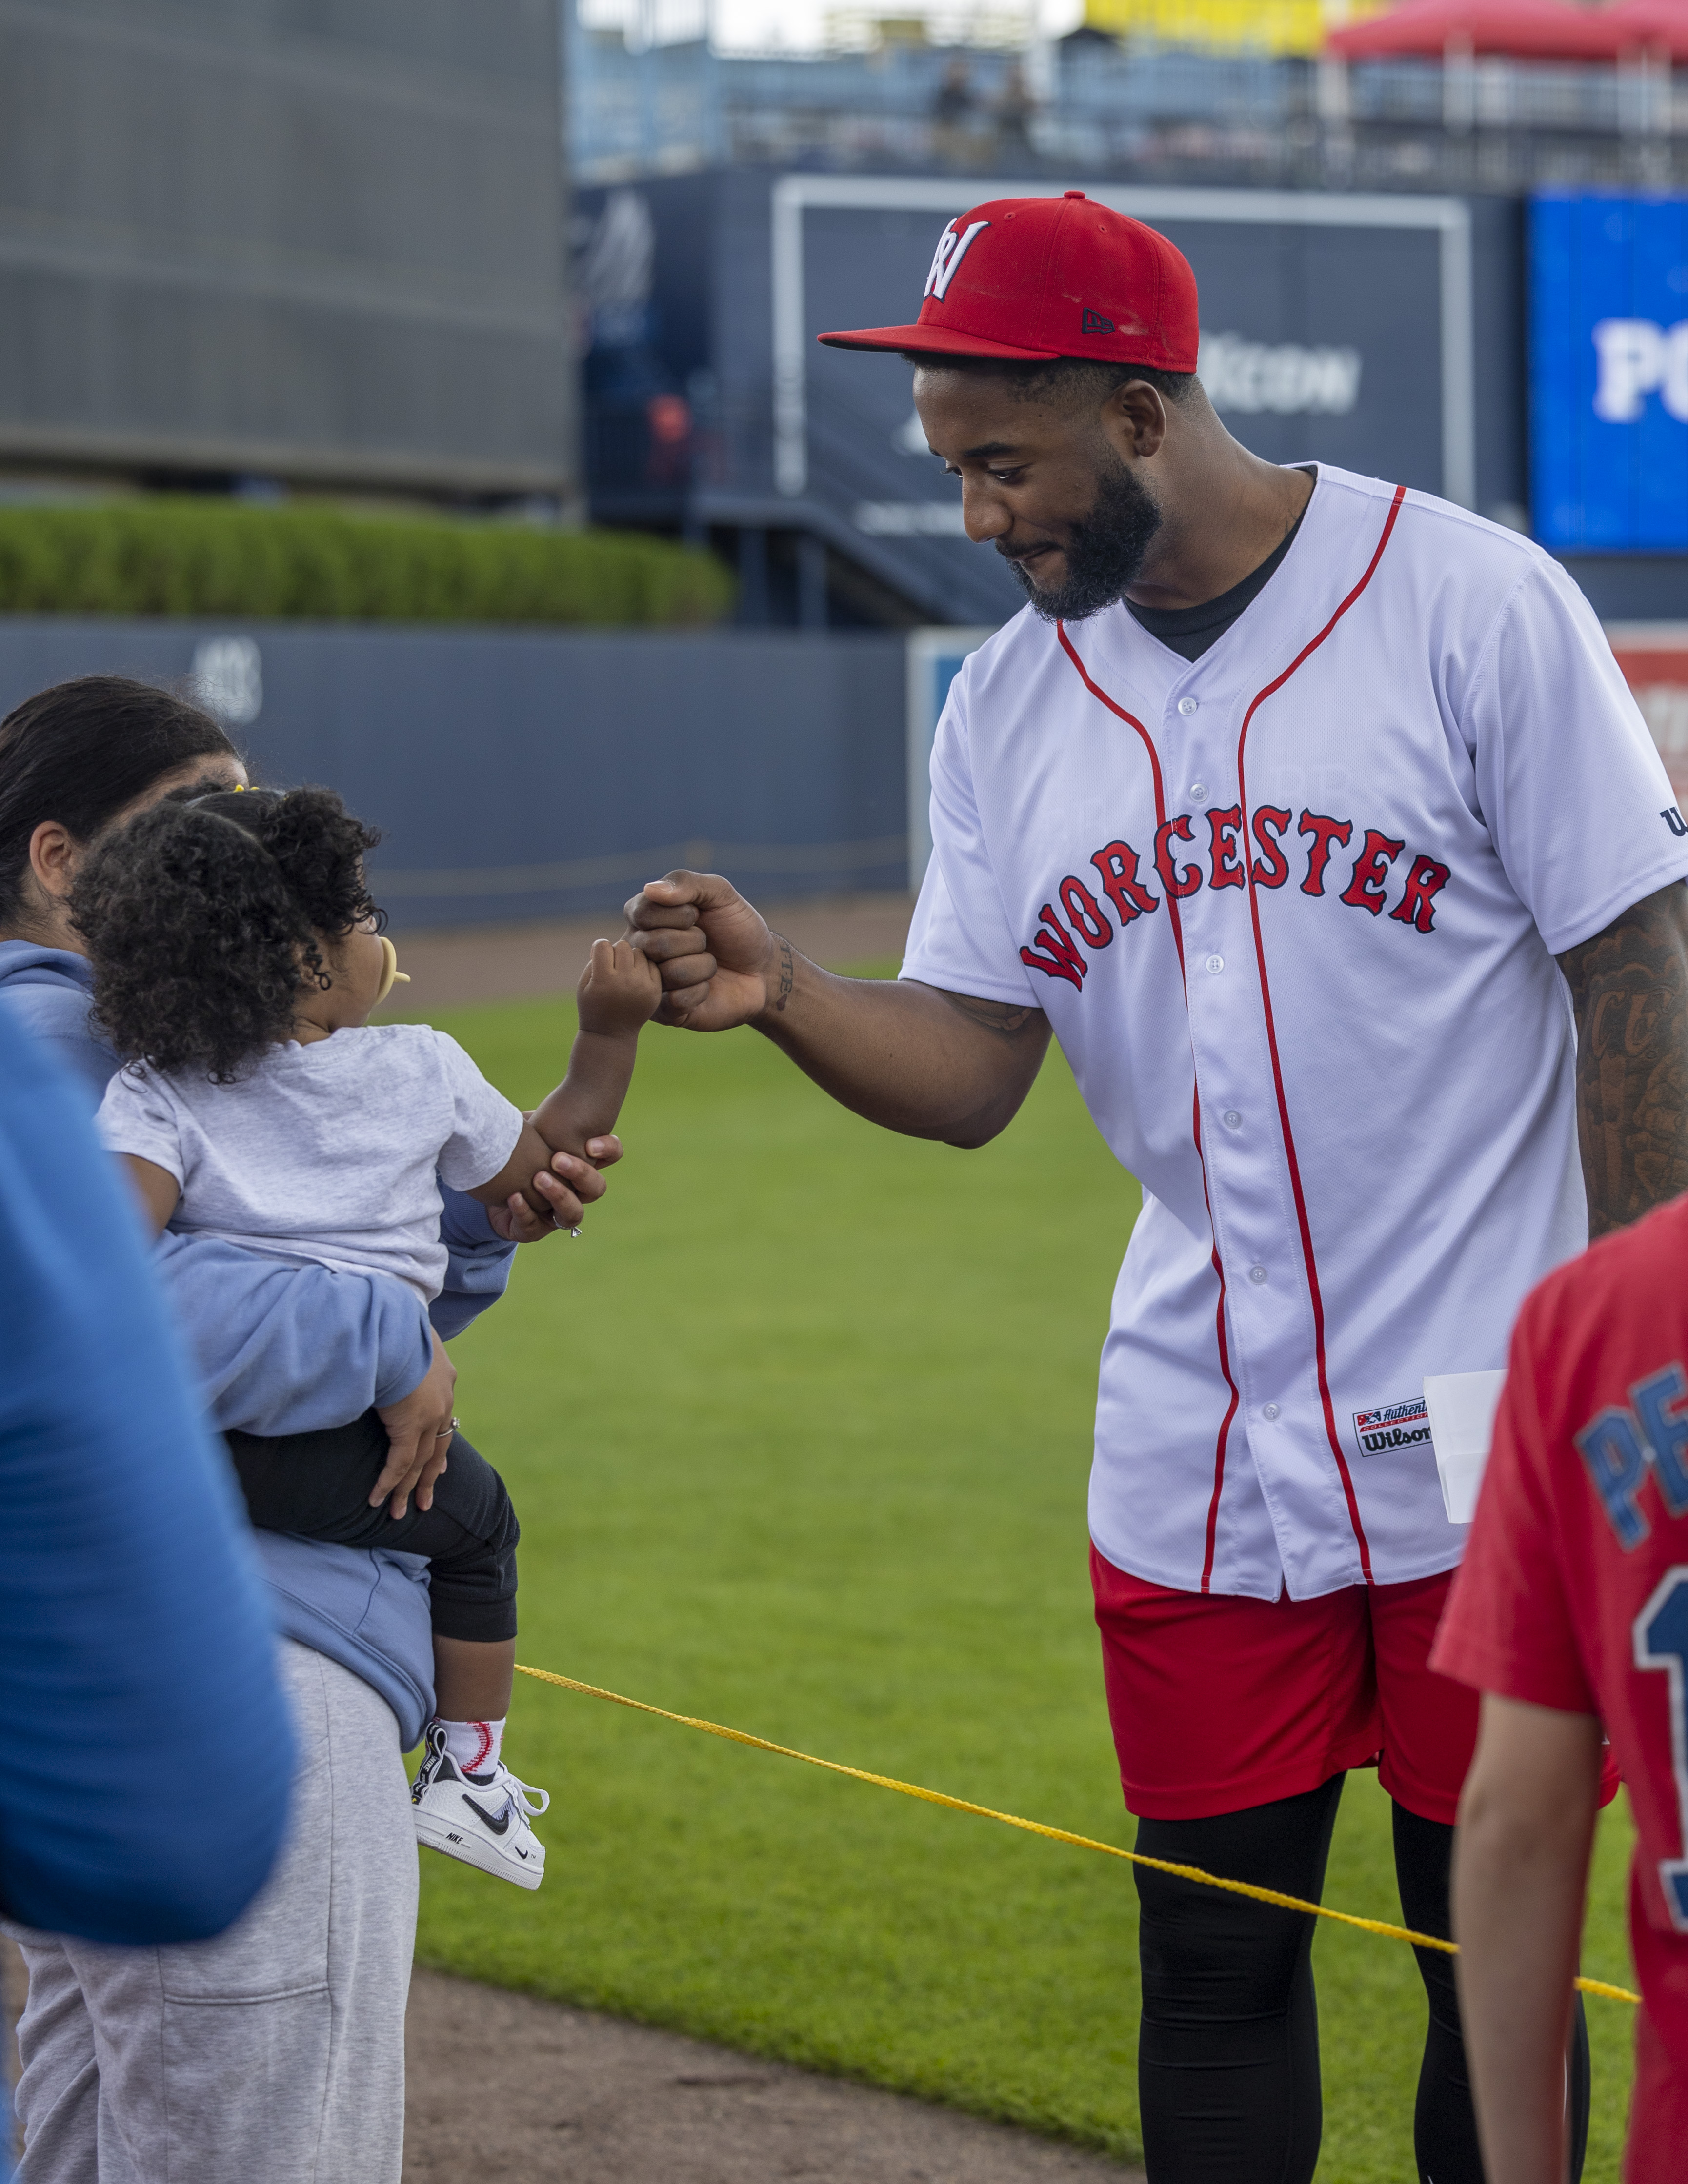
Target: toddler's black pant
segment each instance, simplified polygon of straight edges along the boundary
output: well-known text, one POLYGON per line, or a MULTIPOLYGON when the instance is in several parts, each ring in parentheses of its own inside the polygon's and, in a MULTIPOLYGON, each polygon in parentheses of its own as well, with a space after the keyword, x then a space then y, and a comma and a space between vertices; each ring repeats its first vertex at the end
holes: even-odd
MULTIPOLYGON (((1143 1996, 1138 2082, 1149 2184, 1311 2184, 1318 2159, 1322 2120, 1317 2016, 1311 1958, 1314 1919, 1137 1867, 1143 1996)), ((1338 1775, 1307 1793, 1210 1819, 1139 1821, 1136 1847, 1149 1855, 1318 1902, 1344 1777, 1338 1775)), ((1450 1957, 1428 1950, 1415 1952, 1430 2008, 1414 2119, 1415 2155, 1421 2184, 1484 2184, 1450 1957)), ((1415 1930, 1448 1939, 1451 1829, 1394 1805, 1394 1849, 1404 1923, 1415 1930)), ((1570 2059, 1572 2179, 1581 2176, 1590 2098, 1587 2036, 1579 2001, 1570 2059)))
POLYGON ((226 1437, 254 1525, 261 1529, 353 1546, 397 1549, 429 1557, 432 1626, 436 1635, 483 1642, 508 1640, 516 1635, 517 1519, 503 1481, 460 1431, 450 1442, 448 1468, 434 1483, 433 1508, 422 1512, 412 1496, 404 1518, 393 1519, 385 1503, 371 1507, 367 1498, 388 1457, 388 1436, 373 1408, 347 1426, 287 1436, 261 1437, 235 1430, 226 1437))

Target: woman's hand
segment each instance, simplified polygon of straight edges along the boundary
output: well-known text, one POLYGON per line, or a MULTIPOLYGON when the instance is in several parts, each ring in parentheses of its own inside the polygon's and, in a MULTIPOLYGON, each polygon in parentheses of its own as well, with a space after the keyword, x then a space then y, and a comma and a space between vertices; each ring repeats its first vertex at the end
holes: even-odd
POLYGON ((437 1333, 433 1334, 433 1361, 423 1379, 405 1397, 377 1411, 389 1437, 389 1457, 369 1496, 369 1506, 377 1507, 389 1498, 389 1513, 394 1519, 404 1517, 412 1490, 421 1510, 432 1507, 433 1481, 444 1470, 451 1435, 456 1369, 437 1333))
POLYGON ((584 1160, 563 1151, 553 1155, 550 1172, 541 1171, 534 1178, 533 1187, 552 1208, 549 1220, 536 1214, 521 1193, 513 1194, 505 1205, 486 1209, 489 1223, 503 1241, 523 1244, 535 1242, 562 1229, 578 1226, 586 1205, 602 1196, 606 1187, 600 1170, 613 1166, 623 1154, 618 1137, 608 1135, 589 1140, 584 1160))

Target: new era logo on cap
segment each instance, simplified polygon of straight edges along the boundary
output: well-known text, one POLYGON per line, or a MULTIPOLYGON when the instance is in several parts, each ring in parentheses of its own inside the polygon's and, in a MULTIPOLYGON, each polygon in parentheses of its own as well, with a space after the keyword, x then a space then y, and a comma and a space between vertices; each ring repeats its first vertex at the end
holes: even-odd
POLYGON ((1198 298, 1193 275, 1181 253, 1155 231, 1072 191, 1061 197, 1005 199, 979 205, 947 223, 938 237, 915 323, 823 333, 819 339, 833 346, 1045 361, 1065 356, 1143 365, 1172 371, 1194 371, 1199 343, 1198 298))

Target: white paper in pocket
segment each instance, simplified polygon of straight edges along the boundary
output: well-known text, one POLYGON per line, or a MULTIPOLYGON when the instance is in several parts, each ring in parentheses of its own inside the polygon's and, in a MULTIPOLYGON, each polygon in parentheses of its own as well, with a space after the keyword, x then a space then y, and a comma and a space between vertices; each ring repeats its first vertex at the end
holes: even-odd
POLYGON ((1495 1417, 1506 1375, 1504 1369, 1424 1376, 1423 1390, 1445 1510, 1450 1523, 1463 1524, 1472 1522, 1490 1446, 1495 1417))

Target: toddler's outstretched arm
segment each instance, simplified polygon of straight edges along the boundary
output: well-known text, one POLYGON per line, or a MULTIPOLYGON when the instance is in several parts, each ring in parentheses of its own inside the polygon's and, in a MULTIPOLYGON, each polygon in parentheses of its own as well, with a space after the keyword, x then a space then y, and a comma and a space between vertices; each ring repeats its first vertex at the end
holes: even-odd
POLYGON ((514 1151, 500 1173, 470 1194, 485 1205, 502 1205, 519 1190, 540 1216, 549 1218, 552 1210, 533 1193, 533 1179, 558 1151, 583 1156, 587 1141, 612 1133, 634 1071, 639 1032, 654 1013, 662 998, 661 972, 631 942, 598 939, 577 989, 579 1026, 565 1078, 529 1117, 514 1151))

